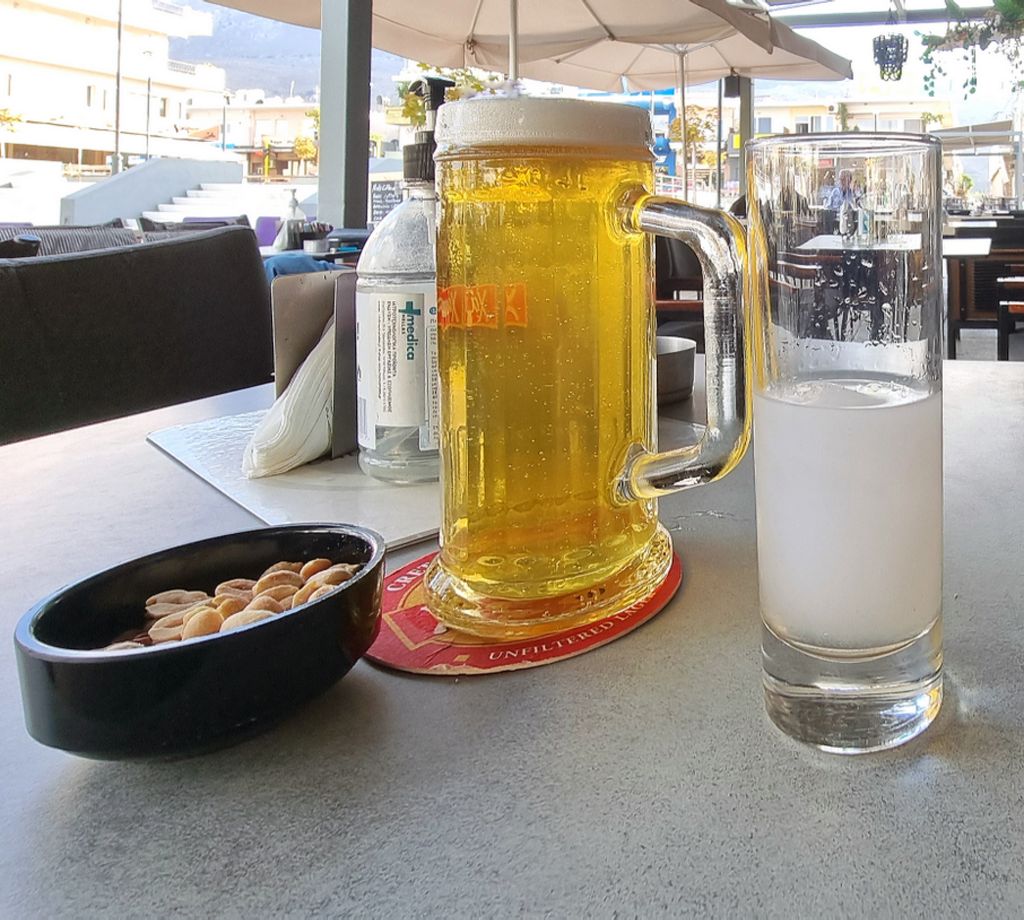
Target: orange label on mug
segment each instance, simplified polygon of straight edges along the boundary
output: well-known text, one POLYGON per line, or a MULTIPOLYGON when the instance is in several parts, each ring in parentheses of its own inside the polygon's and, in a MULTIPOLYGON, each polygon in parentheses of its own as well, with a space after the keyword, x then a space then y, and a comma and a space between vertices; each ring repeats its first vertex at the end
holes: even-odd
POLYGON ((465 322, 466 328, 477 327, 483 327, 497 329, 498 325, 497 292, 497 286, 493 284, 486 284, 466 287, 466 301, 465 322))
POLYGON ((472 286, 454 285, 438 289, 438 322, 441 327, 498 329, 501 318, 505 327, 527 327, 527 307, 526 284, 522 282, 503 285, 503 305, 499 312, 498 289, 496 284, 485 284, 472 286))
POLYGON ((448 287, 438 289, 438 322, 440 326, 453 326, 460 327, 465 325, 465 303, 466 285, 453 285, 448 287))
POLYGON ((504 326, 527 327, 527 319, 526 284, 522 282, 507 284, 504 289, 504 326))

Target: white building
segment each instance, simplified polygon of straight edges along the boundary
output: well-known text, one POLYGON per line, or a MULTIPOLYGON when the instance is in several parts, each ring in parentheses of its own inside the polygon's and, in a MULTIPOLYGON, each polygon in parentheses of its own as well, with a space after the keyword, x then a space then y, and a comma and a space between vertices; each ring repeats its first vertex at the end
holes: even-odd
MULTIPOLYGON (((0 133, 6 157, 34 160, 53 160, 103 171, 115 147, 118 0, 0 0, 0 105, 21 118, 12 131, 0 133)), ((151 155, 186 157, 221 155, 215 145, 189 139, 185 120, 190 104, 223 104, 225 77, 223 69, 169 59, 169 38, 212 34, 211 15, 157 0, 122 0, 123 18, 121 49, 121 152, 129 158, 151 155)))

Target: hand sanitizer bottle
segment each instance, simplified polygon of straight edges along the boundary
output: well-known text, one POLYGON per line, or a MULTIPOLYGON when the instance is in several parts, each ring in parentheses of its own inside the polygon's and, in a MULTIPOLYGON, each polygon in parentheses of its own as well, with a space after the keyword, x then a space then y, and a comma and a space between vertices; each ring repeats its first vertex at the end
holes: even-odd
POLYGON ((356 318, 359 465, 364 472, 376 478, 396 482, 436 481, 439 474, 438 437, 439 384, 437 362, 436 239, 433 130, 436 112, 451 81, 429 78, 414 82, 412 90, 424 96, 427 113, 426 130, 417 132, 416 142, 403 148, 406 199, 379 223, 367 241, 357 265, 356 318))

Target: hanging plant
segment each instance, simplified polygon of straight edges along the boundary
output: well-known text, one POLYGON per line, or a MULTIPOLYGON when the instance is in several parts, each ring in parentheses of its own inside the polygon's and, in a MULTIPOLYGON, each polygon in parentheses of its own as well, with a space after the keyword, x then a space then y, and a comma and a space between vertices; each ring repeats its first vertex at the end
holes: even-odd
POLYGON ((874 55, 874 60, 880 71, 881 79, 885 81, 897 81, 902 78, 903 66, 908 56, 908 41, 904 36, 896 33, 874 37, 873 41, 874 55))
POLYGON ((1015 78, 1013 88, 1015 92, 1024 89, 1024 47, 1024 0, 994 0, 993 9, 979 20, 967 21, 960 7, 952 0, 945 0, 951 16, 945 35, 920 35, 924 48, 921 59, 928 69, 924 77, 924 88, 929 95, 935 96, 937 79, 948 74, 942 62, 948 60, 950 55, 959 55, 968 66, 968 75, 963 84, 965 95, 976 94, 978 84, 977 73, 977 53, 991 48, 1006 59, 1015 78))

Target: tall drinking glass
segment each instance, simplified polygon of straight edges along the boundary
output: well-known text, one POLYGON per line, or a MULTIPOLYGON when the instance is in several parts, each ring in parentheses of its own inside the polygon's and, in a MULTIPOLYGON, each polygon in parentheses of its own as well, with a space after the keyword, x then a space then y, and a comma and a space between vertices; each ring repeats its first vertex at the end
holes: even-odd
POLYGON ((750 144, 748 175, 749 236, 756 289, 753 386, 755 475, 764 690, 770 718, 787 734, 829 750, 856 753, 896 746, 927 728, 941 704, 942 494, 942 359, 940 144, 927 136, 854 134, 767 138, 750 144))

